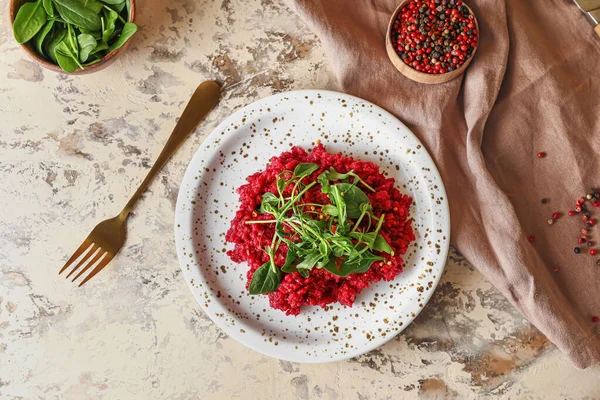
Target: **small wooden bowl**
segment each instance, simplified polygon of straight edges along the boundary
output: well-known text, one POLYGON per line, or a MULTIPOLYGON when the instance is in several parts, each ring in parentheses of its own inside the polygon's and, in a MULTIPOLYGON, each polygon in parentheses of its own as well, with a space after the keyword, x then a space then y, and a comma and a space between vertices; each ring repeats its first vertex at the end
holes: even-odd
MULTIPOLYGON (((85 70, 78 69, 74 72, 70 73, 66 72, 59 66, 49 61, 40 55, 38 55, 29 43, 20 44, 25 53, 35 62, 45 68, 56 72, 73 75, 79 75, 92 73, 100 70, 106 67, 116 59, 121 54, 125 52, 131 41, 130 38, 122 47, 109 53, 100 61, 84 68, 85 70)), ((19 9, 27 0, 10 0, 9 5, 9 10, 8 15, 11 28, 12 28, 13 23, 19 9)), ((135 0, 130 0, 130 9, 129 22, 134 22, 135 12, 135 0)))
MULTIPOLYGON (((475 56, 479 44, 479 40, 469 59, 461 66, 453 71, 435 75, 420 72, 405 64, 404 62, 396 52, 396 50, 392 43, 391 35, 394 23, 398 15, 405 6, 413 0, 404 0, 397 8, 392 15, 388 28, 386 38, 386 48, 388 56, 394 66, 406 77, 414 81, 426 84, 437 84, 447 82, 463 74, 475 56)), ((467 8, 474 17, 475 25, 479 36, 481 36, 477 19, 471 8, 464 3, 461 4, 467 7, 467 8)))

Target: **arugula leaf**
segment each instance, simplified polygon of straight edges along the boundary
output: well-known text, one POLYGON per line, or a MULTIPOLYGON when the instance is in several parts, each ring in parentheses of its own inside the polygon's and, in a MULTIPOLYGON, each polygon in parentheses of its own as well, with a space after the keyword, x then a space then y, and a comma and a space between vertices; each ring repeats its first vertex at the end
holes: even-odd
POLYGON ((311 270, 317 263, 321 258, 322 256, 318 250, 317 250, 306 256, 300 263, 295 266, 298 271, 303 270, 311 270))
POLYGON ((281 276, 279 268, 273 266, 272 261, 268 261, 257 269, 253 275, 249 287, 249 294, 254 295, 263 294, 273 292, 278 288, 281 282, 281 276))
POLYGON ((308 176, 320 168, 319 167, 318 165, 314 163, 301 163, 296 166, 293 173, 295 178, 302 178, 308 176))
POLYGON ((336 206, 329 204, 327 205, 325 205, 321 210, 322 213, 328 215, 334 216, 338 216, 338 210, 336 206))
POLYGON ((276 185, 278 192, 282 197, 283 193, 283 192, 286 185, 285 179, 281 178, 279 178, 276 183, 276 185))
POLYGON ((355 175, 352 171, 343 174, 338 172, 332 167, 330 167, 330 169, 328 173, 328 176, 329 180, 333 181, 342 180, 355 175))
POLYGON ((338 214, 337 216, 338 220, 338 226, 344 226, 347 222, 347 215, 346 204, 343 193, 340 189, 343 189, 344 187, 338 185, 334 185, 330 187, 329 197, 332 203, 336 206, 338 214))

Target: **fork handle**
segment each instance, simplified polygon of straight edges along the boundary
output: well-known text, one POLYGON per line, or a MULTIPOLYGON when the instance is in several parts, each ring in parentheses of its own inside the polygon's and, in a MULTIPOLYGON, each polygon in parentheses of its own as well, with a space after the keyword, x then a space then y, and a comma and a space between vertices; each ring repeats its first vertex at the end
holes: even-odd
POLYGON ((119 215, 120 219, 125 220, 128 216, 139 199, 156 175, 191 133, 214 107, 220 99, 220 88, 218 84, 212 81, 205 81, 198 86, 188 103, 177 123, 172 133, 159 156, 144 180, 119 215))

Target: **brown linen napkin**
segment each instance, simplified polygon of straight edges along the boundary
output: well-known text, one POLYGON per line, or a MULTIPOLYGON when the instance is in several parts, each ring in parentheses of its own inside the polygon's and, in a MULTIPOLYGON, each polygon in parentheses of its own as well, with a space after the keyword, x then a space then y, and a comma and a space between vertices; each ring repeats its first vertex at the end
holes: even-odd
MULTIPOLYGON (((570 217, 565 214, 589 187, 600 186, 598 177, 600 136, 600 43, 584 16, 570 0, 472 0, 468 2, 478 17, 480 28, 480 48, 466 75, 445 84, 429 86, 410 81, 397 72, 387 58, 384 41, 387 23, 400 0, 291 0, 299 13, 311 24, 323 42, 343 90, 378 104, 395 114, 422 140, 434 158, 445 182, 450 203, 452 223, 452 243, 495 285, 502 291, 523 314, 582 369, 600 361, 600 324, 592 322, 592 316, 600 314, 600 267, 585 245, 580 256, 573 253, 582 224, 580 216, 570 217), (561 217, 551 226, 546 223, 554 211, 561 211, 561 217), (547 152, 547 158, 537 159, 536 153, 547 152), (549 198, 548 204, 541 205, 541 198, 549 198), (536 235, 533 244, 528 241, 529 235, 536 235)), ((600 251, 600 229, 598 225, 590 232, 600 251)), ((591 211, 600 219, 600 208, 591 211)))

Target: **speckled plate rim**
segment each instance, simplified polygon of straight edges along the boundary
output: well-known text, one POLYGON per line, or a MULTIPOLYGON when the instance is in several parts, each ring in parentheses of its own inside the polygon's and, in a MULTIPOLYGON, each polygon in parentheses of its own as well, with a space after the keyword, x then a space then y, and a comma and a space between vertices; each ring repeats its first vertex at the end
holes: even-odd
MULTIPOLYGON (((427 170, 433 180, 438 182, 437 190, 441 199, 434 207, 440 214, 441 226, 440 235, 444 234, 435 263, 428 265, 437 273, 432 279, 432 287, 422 298, 423 306, 406 319, 404 324, 400 326, 390 335, 376 339, 360 348, 326 359, 290 356, 280 349, 256 345, 255 340, 226 324, 216 316, 215 306, 207 307, 200 293, 194 285, 194 279, 199 279, 202 285, 209 289, 208 285, 202 281, 200 271, 186 268, 187 254, 185 248, 186 244, 193 248, 193 229, 191 221, 194 215, 193 207, 185 210, 186 194, 182 188, 192 185, 204 158, 209 160, 218 151, 217 147, 207 147, 207 143, 213 143, 226 128, 242 118, 250 110, 269 106, 277 107, 281 100, 296 96, 298 99, 307 98, 319 99, 323 96, 332 96, 352 102, 368 105, 377 111, 381 117, 394 122, 402 133, 409 136, 419 147, 423 144, 404 124, 393 115, 382 108, 358 97, 338 92, 326 90, 300 90, 276 94, 256 101, 238 110, 223 121, 203 141, 190 162, 183 177, 177 199, 174 222, 175 243, 178 259, 187 284, 199 305, 212 321, 230 336, 248 348, 268 356, 286 361, 306 363, 325 363, 345 360, 359 356, 382 346, 402 332, 417 316, 429 301, 439 282, 443 273, 449 249, 450 237, 450 214, 444 185, 438 170, 432 158, 424 147, 420 166, 427 170)), ((224 306, 217 303, 218 311, 228 313, 224 306)), ((278 152, 268 157, 281 154, 278 152)))

